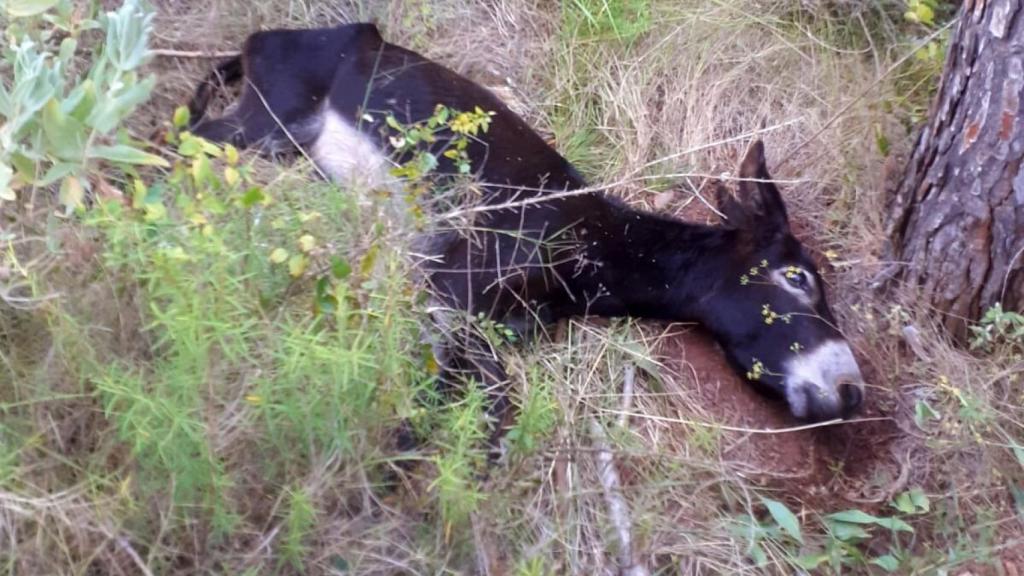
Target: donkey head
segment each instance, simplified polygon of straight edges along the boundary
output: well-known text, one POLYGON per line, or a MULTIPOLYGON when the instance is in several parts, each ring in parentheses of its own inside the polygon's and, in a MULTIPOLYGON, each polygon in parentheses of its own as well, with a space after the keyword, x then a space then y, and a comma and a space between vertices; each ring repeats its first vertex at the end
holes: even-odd
POLYGON ((727 271, 714 294, 705 301, 704 323, 716 337, 731 362, 753 382, 785 398, 794 417, 817 421, 850 416, 863 400, 864 381, 849 345, 839 330, 826 298, 825 285, 814 263, 801 244, 791 233, 785 205, 767 170, 763 145, 759 140, 750 148, 740 166, 738 193, 735 198, 722 187, 717 190, 719 206, 735 239, 734 247, 719 265, 727 271))

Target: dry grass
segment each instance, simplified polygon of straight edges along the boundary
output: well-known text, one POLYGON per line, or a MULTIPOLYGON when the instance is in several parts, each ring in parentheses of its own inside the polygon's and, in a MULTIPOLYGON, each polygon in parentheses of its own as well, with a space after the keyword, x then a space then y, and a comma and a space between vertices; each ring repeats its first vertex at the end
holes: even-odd
MULTIPOLYGON (((882 529, 859 547, 874 558, 896 548, 909 557, 903 570, 932 574, 945 567, 1004 574, 1003 561, 1024 561, 1020 505, 1009 492, 1024 485, 1024 451, 1015 456, 1011 445, 1024 443, 1021 352, 1011 345, 985 356, 968 353, 948 343, 911 297, 870 291, 881 240, 885 159, 876 147, 876 130, 885 131, 897 151, 910 142, 899 113, 885 110, 903 84, 881 74, 906 52, 898 6, 863 2, 569 1, 558 4, 541 0, 245 3, 217 0, 210 3, 158 1, 156 47, 198 51, 231 50, 253 29, 376 20, 389 40, 414 48, 495 89, 598 183, 611 183, 629 202, 696 219, 713 218, 698 196, 707 178, 729 172, 754 132, 764 136, 773 175, 781 181, 799 234, 817 253, 834 255, 829 277, 834 306, 872 380, 869 421, 826 430, 764 433, 792 425, 779 407, 752 397, 693 328, 621 321, 564 323, 553 341, 505 351, 519 402, 551 421, 537 426, 536 446, 521 450, 474 488, 484 496, 461 527, 441 518, 436 505, 440 461, 430 451, 394 492, 377 490, 376 464, 394 458, 378 425, 355 434, 350 452, 323 452, 271 479, 260 477, 280 455, 256 453, 259 418, 244 402, 255 374, 222 374, 225 389, 210 392, 207 436, 238 483, 227 488, 230 530, 216 534, 157 492, 138 492, 138 464, 123 444, 104 440, 116 432, 90 385, 68 376, 97 350, 77 350, 69 333, 96 332, 91 345, 148 368, 156 352, 141 324, 145 305, 97 271, 106 284, 90 284, 90 237, 66 244, 62 260, 82 260, 45 284, 77 296, 56 325, 24 312, 0 311, 5 411, 18 406, 24 374, 8 358, 31 358, 32 381, 52 383, 24 433, 38 442, 0 461, 0 557, 12 572, 29 573, 612 574, 617 572, 617 520, 610 514, 591 423, 599 423, 619 471, 636 562, 664 574, 796 573, 795 558, 835 543, 820 521, 826 513, 855 508, 886 516, 896 494, 918 486, 930 497, 931 512, 911 518, 915 537, 896 539, 882 529), (756 567, 749 558, 755 518, 768 523, 761 495, 785 501, 805 529, 803 547, 775 532, 758 540, 767 560, 756 567), (625 9, 622 19, 586 21, 577 7, 625 9), (623 405, 624 373, 637 366, 635 390, 623 405), (914 422, 923 400, 938 417, 914 422), (299 521, 307 506, 314 521, 299 521)), ((159 58, 152 67, 162 75, 155 97, 131 127, 137 134, 154 134, 209 67, 210 60, 159 58)), ((260 178, 278 190, 303 186, 297 173, 258 162, 260 178)), ((369 249, 369 231, 351 232, 359 255, 369 249)), ((860 574, 872 569, 863 560, 845 570, 860 574)))

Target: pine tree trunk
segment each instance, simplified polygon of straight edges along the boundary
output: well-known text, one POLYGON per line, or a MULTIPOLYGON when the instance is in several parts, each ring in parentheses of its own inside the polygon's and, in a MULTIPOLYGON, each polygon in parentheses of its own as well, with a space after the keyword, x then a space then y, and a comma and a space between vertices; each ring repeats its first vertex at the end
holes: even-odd
POLYGON ((1024 124, 1020 114, 1024 86, 1024 0, 964 0, 953 32, 939 89, 927 123, 918 138, 903 175, 889 196, 886 259, 895 263, 895 278, 919 289, 922 300, 944 314, 944 324, 957 339, 965 338, 968 321, 978 319, 988 307, 1000 301, 1007 310, 1019 310, 1024 304, 1024 124))

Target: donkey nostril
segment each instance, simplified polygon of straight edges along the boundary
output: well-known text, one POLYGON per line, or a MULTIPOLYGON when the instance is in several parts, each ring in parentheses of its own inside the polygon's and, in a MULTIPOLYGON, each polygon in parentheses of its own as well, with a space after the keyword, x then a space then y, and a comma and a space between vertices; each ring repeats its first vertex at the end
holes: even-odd
POLYGON ((844 416, 848 416, 857 410, 863 402, 863 394, 859 386, 852 383, 852 380, 845 380, 837 386, 843 406, 844 416))

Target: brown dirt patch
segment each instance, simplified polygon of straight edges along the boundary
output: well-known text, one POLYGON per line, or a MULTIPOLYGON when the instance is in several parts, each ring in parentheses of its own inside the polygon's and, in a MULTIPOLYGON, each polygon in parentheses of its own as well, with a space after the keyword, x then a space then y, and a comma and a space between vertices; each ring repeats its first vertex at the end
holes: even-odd
MULTIPOLYGON (((822 510, 856 503, 860 508, 887 501, 905 482, 906 473, 895 448, 895 442, 902 434, 883 409, 884 399, 878 394, 868 394, 864 411, 850 423, 799 431, 769 432, 803 425, 790 415, 784 402, 765 395, 734 372, 713 340, 700 329, 694 328, 662 339, 657 353, 667 367, 678 376, 666 383, 668 390, 684 396, 688 404, 698 404, 711 421, 736 430, 724 430, 720 442, 720 457, 726 465, 750 479, 767 487, 777 489, 790 499, 822 510)), ((870 381, 873 375, 869 367, 866 376, 870 381)))

